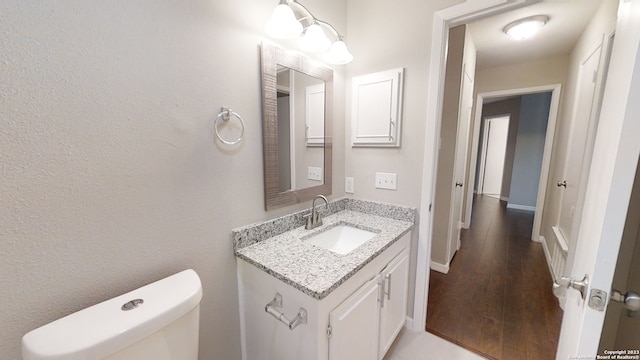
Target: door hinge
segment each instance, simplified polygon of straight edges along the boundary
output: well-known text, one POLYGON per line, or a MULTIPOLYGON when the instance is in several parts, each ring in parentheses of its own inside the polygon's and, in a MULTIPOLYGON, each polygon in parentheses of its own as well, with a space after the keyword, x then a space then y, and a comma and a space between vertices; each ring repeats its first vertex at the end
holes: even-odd
POLYGON ((327 325, 326 334, 329 339, 332 335, 332 328, 330 324, 328 326, 327 325))

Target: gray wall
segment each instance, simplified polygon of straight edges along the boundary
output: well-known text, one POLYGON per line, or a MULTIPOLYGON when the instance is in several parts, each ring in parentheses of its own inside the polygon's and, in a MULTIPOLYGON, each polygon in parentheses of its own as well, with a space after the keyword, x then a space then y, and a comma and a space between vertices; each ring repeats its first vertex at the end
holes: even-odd
POLYGON ((520 110, 520 118, 518 126, 517 135, 510 186, 508 206, 523 207, 535 207, 540 176, 551 98, 551 92, 523 95, 520 110))
MULTIPOLYGON (((264 27, 278 1, 244 0, 174 2, 170 1, 45 2, 28 0, 0 2, 0 173, 0 305, 0 360, 19 360, 21 335, 50 321, 187 268, 198 271, 205 289, 201 310, 201 359, 240 359, 240 338, 236 271, 230 229, 310 206, 306 203, 269 212, 264 212, 259 43, 265 40, 264 27), (245 140, 237 146, 227 146, 214 140, 213 121, 223 105, 241 114, 246 122, 245 140)), ((305 5, 344 32, 346 28, 346 0, 306 0, 305 5)), ((335 67, 334 144, 344 144, 344 67, 335 67)), ((335 146, 334 151, 334 195, 343 196, 344 146, 335 146)))

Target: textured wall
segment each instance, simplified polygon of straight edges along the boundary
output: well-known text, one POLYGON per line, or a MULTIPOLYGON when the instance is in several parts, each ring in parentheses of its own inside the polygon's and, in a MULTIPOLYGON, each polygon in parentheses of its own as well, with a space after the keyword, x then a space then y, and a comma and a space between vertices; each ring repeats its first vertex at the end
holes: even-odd
MULTIPOLYGON (((263 206, 263 195, 259 43, 263 40, 263 27, 277 2, 256 0, 175 2, 171 1, 49 2, 16 0, 0 2, 0 204, 0 335, 0 359, 20 359, 20 336, 32 329, 70 313, 189 267, 197 270, 205 287, 201 311, 201 359, 239 359, 240 349, 236 272, 230 237, 230 229, 308 206, 304 204, 266 213, 263 206), (243 144, 228 147, 213 140, 213 120, 223 104, 242 114, 248 126, 243 144)), ((341 29, 346 29, 346 5, 344 0, 308 0, 304 4, 341 29)), ((344 143, 344 71, 341 66, 335 77, 335 142, 344 143)), ((343 195, 344 157, 342 146, 334 147, 334 194, 343 195)))

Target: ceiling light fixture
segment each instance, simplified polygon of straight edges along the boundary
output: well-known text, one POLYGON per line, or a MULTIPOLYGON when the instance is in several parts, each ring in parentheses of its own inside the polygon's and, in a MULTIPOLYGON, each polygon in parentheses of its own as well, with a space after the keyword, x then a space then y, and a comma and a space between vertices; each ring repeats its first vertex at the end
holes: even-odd
POLYGON ((346 45, 343 38, 332 25, 314 17, 308 9, 295 0, 280 0, 265 28, 268 35, 275 38, 281 39, 294 38, 302 34, 300 42, 300 47, 307 52, 319 53, 326 52, 325 59, 328 63, 339 65, 346 64, 352 61, 353 57, 346 45), (330 40, 323 29, 324 28, 328 29, 335 37, 335 41, 330 40))
POLYGON ((534 36, 538 31, 543 26, 549 21, 549 17, 545 15, 537 15, 518 20, 510 23, 503 28, 504 32, 516 40, 523 40, 528 39, 534 36))

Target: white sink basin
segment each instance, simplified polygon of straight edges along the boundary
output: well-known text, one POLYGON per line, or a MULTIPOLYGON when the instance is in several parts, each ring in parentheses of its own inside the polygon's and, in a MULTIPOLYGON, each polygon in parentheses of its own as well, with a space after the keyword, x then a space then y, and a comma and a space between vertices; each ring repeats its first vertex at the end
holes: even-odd
POLYGON ((305 240, 308 243, 326 249, 335 253, 343 255, 347 254, 365 242, 377 235, 375 232, 364 230, 345 224, 340 224, 320 233, 313 235, 305 240))

